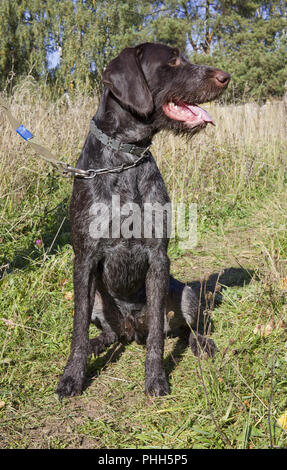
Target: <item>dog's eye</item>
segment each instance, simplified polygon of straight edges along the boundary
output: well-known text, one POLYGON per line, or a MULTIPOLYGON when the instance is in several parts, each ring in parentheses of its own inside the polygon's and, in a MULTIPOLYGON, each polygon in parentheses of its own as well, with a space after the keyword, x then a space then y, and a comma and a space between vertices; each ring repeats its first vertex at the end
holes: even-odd
POLYGON ((181 64, 181 60, 179 56, 175 56, 169 60, 168 65, 174 67, 179 66, 181 64))

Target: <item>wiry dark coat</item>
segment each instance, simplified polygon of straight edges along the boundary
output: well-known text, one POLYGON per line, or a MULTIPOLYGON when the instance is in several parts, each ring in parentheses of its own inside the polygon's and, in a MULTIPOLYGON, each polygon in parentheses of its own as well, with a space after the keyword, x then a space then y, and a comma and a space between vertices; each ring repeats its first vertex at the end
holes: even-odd
MULTIPOLYGON (((146 394, 162 395, 168 393, 169 387, 163 366, 164 334, 170 331, 190 333, 190 343, 194 352, 198 353, 198 345, 214 353, 214 343, 197 332, 199 307, 198 295, 189 287, 170 277, 169 270, 167 226, 162 238, 111 238, 93 238, 89 232, 95 216, 91 209, 95 203, 105 203, 111 209, 113 195, 119 195, 121 206, 129 202, 136 203, 142 210, 144 203, 157 203, 164 205, 170 201, 163 180, 153 157, 149 156, 144 163, 118 174, 103 174, 89 180, 75 178, 70 210, 74 254, 74 291, 75 303, 74 326, 70 356, 57 390, 59 397, 78 394, 82 391, 88 359, 92 352, 97 355, 114 342, 135 339, 139 342, 146 342, 146 394), (89 340, 89 325, 92 320, 103 330, 96 339, 89 340), (164 314, 171 309, 175 313, 169 320, 164 314)), ((133 48, 127 48, 107 66, 103 76, 105 87, 94 121, 104 133, 123 142, 133 143, 143 148, 149 145, 154 134, 163 129, 169 129, 177 133, 193 134, 205 127, 206 123, 191 129, 182 122, 169 119, 161 109, 164 104, 174 100, 197 104, 217 98, 227 86, 230 76, 214 68, 190 64, 177 50, 164 45, 147 43, 133 48)), ((116 151, 104 145, 90 131, 77 165, 81 169, 114 167, 135 161, 135 155, 116 151)))

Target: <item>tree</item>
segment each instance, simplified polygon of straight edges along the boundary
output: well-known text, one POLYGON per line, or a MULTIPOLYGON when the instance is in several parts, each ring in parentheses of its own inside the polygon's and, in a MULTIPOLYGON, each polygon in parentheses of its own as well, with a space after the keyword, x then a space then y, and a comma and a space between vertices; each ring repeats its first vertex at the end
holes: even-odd
POLYGON ((44 1, 36 0, 1 0, 0 5, 0 12, 2 20, 0 27, 0 62, 1 70, 0 77, 1 87, 5 87, 5 82, 11 73, 18 79, 29 72, 38 80, 46 80, 60 90, 76 88, 80 91, 89 90, 95 87, 100 88, 101 73, 108 62, 124 47, 135 44, 142 28, 143 18, 142 10, 148 6, 149 2, 142 1, 137 4, 132 0, 121 2, 109 0, 48 0, 44 1))
POLYGON ((286 20, 287 8, 286 0, 265 1, 255 0, 247 0, 243 2, 225 0, 221 2, 214 28, 216 42, 213 53, 213 57, 217 65, 230 71, 233 76, 232 85, 229 91, 233 99, 238 100, 243 98, 244 94, 251 98, 258 100, 264 99, 268 96, 282 96, 284 91, 284 85, 286 78, 287 24, 286 20))
POLYGON ((39 81, 46 81, 56 92, 75 89, 81 92, 96 90, 99 94, 101 90, 101 76, 106 64, 125 47, 148 41, 156 41, 175 46, 186 53, 194 63, 206 63, 228 70, 233 78, 226 98, 238 100, 282 95, 286 78, 286 28, 287 0, 171 0, 163 1, 127 0, 119 2, 112 0, 0 0, 1 23, 0 28, 0 84, 3 89, 8 78, 13 76, 16 81, 29 72, 39 81))
POLYGON ((259 100, 271 96, 283 96, 286 78, 287 22, 287 0, 266 1, 258 0, 171 0, 167 2, 153 2, 156 15, 151 20, 154 39, 173 45, 177 45, 180 49, 184 49, 193 62, 210 64, 227 70, 232 74, 232 81, 227 93, 223 98, 232 100, 253 99, 259 100))
POLYGON ((43 6, 47 3, 39 0, 30 1, 12 0, 2 0, 0 3, 0 13, 1 17, 0 30, 0 83, 3 88, 7 79, 10 75, 19 77, 31 71, 38 80, 43 73, 44 69, 47 64, 46 51, 46 45, 49 41, 48 33, 44 26, 44 21, 43 6))

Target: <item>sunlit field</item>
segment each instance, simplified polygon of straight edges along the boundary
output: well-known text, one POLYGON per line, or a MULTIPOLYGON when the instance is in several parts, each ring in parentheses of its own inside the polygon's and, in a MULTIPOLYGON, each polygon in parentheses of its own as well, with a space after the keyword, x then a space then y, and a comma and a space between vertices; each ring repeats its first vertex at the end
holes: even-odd
MULTIPOLYGON (((286 106, 283 101, 273 101, 260 107, 254 103, 239 106, 212 104, 205 105, 216 123, 189 141, 166 133, 156 135, 152 150, 173 202, 197 203, 198 217, 198 244, 194 249, 184 251, 179 247, 177 238, 170 241, 171 273, 185 283, 205 281, 216 273, 218 281, 215 291, 206 294, 206 305, 213 322, 211 336, 219 349, 213 361, 194 357, 190 349, 175 338, 166 338, 165 365, 171 388, 171 396, 148 398, 144 393, 144 371, 145 347, 132 343, 127 346, 115 345, 90 363, 88 385, 81 396, 58 401, 55 390, 69 351, 73 317, 72 253, 68 210, 72 181, 57 175, 11 128, 5 114, 1 114, 0 153, 0 244, 0 448, 252 448, 287 447, 286 421, 280 419, 287 411, 287 276, 286 261, 287 167, 286 106), (213 296, 215 302, 207 302, 213 296)), ((63 96, 53 103, 44 89, 28 78, 14 93, 10 101, 13 114, 62 160, 74 165, 87 135, 90 120, 97 108, 97 97, 77 95, 63 96)), ((91 336, 97 334, 96 328, 91 326, 91 336)))

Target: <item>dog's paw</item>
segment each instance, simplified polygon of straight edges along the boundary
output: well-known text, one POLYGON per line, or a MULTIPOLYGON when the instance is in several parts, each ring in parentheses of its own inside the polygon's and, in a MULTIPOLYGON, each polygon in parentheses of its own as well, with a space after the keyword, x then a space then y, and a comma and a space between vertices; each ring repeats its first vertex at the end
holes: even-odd
POLYGON ((80 383, 71 376, 67 375, 63 375, 60 380, 58 384, 58 386, 56 392, 58 395, 60 401, 64 397, 73 396, 81 394, 82 390, 82 383, 80 383))
POLYGON ((157 377, 153 376, 149 378, 146 378, 145 387, 145 392, 147 395, 154 396, 161 396, 166 395, 170 393, 170 388, 167 380, 164 374, 163 376, 157 377))
POLYGON ((204 356, 210 357, 214 357, 215 354, 217 350, 217 348, 213 340, 192 331, 190 334, 189 339, 189 344, 194 355, 198 357, 202 354, 204 356))

